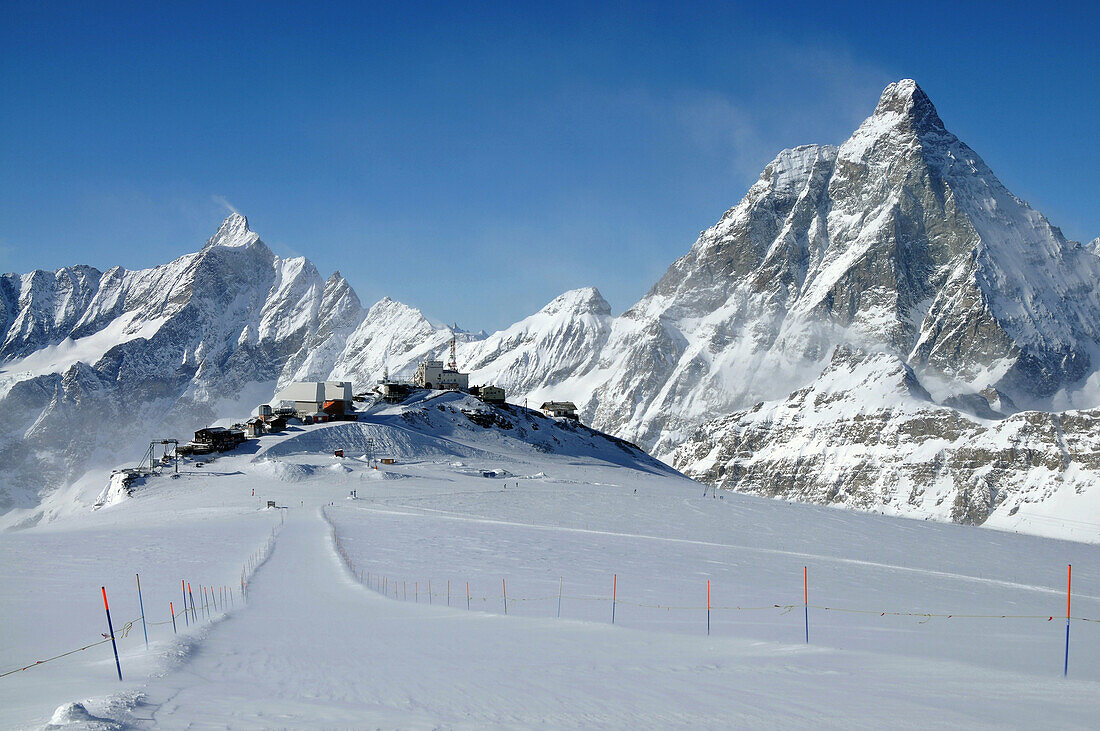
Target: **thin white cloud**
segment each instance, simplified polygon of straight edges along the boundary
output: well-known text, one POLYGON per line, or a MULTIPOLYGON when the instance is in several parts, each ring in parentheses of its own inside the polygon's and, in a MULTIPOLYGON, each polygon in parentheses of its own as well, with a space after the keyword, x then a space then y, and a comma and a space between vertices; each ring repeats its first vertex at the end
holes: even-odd
POLYGON ((731 80, 731 88, 685 88, 651 100, 654 115, 664 115, 671 109, 675 122, 688 141, 705 154, 722 156, 728 159, 732 170, 749 181, 754 180, 765 164, 783 149, 805 144, 840 144, 872 110, 882 89, 894 77, 878 66, 858 58, 849 50, 821 45, 792 44, 784 40, 763 40, 755 53, 768 59, 766 63, 746 67, 768 82, 751 84, 745 88, 731 80))
POLYGON ((768 146, 761 138, 759 122, 745 109, 723 94, 708 91, 683 94, 666 106, 673 109, 678 123, 691 142, 706 153, 728 156, 735 171, 750 178, 759 174, 762 159, 768 159, 759 152, 768 146))
POLYGON ((239 210, 224 197, 219 195, 213 195, 212 200, 216 203, 222 206, 231 212, 240 215, 242 215, 239 210))

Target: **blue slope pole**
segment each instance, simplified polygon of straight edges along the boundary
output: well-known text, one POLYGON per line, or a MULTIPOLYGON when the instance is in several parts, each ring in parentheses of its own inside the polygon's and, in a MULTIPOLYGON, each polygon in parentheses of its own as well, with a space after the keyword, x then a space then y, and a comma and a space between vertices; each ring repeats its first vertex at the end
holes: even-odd
POLYGON ((804 607, 805 629, 805 641, 808 645, 808 584, 807 567, 804 566, 804 607))
POLYGON ((1064 666, 1064 677, 1068 676, 1068 661, 1070 634, 1070 613, 1071 591, 1072 565, 1067 565, 1067 599, 1066 622, 1066 636, 1064 666))
POLYGON ((141 612, 141 616, 146 649, 148 650, 148 641, 147 628, 143 605, 139 574, 135 574, 137 585, 137 589, 139 596, 139 607, 141 612))
POLYGON ((105 587, 101 587, 105 608, 112 645, 116 662, 116 667, 119 680, 122 681, 122 676, 119 658, 117 650, 117 646, 113 629, 113 624, 112 622, 105 590, 105 587))

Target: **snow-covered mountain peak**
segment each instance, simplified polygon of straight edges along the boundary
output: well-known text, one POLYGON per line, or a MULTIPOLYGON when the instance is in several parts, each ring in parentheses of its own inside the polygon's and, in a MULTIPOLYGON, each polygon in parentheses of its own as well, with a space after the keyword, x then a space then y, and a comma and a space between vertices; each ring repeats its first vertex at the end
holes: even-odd
POLYGON ((210 238, 204 248, 220 247, 233 248, 246 247, 258 241, 260 237, 249 229, 247 218, 239 213, 233 212, 221 224, 214 236, 210 238))
MULTIPOLYGON (((915 81, 906 79, 887 86, 873 112, 839 149, 839 160, 858 163, 886 165, 905 161, 907 151, 927 146, 938 149, 958 142, 957 138, 947 131, 932 102, 915 81)), ((974 153, 966 148, 970 157, 974 153)))
POLYGON ((330 297, 336 299, 341 299, 346 298, 349 302, 353 300, 355 308, 362 308, 357 295, 349 282, 341 275, 339 271, 334 271, 325 282, 324 286, 325 298, 330 297))
POLYGON ((403 317, 410 317, 418 321, 421 320, 427 321, 422 312, 418 309, 392 299, 388 296, 384 296, 369 308, 367 315, 367 320, 378 318, 386 318, 390 320, 403 317))
POLYGON ((609 316, 611 312, 611 306, 603 297, 597 288, 591 286, 568 291, 559 296, 542 308, 542 312, 549 315, 564 314, 580 315, 589 313, 598 315, 609 316))
POLYGON ((883 92, 872 116, 872 120, 887 120, 893 124, 904 120, 915 130, 924 131, 944 131, 944 125, 929 97, 913 79, 904 79, 887 86, 883 92))
POLYGON ((385 296, 367 310, 356 328, 345 338, 343 350, 333 361, 333 366, 326 380, 351 380, 359 389, 373 384, 387 371, 391 377, 410 376, 420 360, 437 357, 447 345, 452 335, 450 329, 434 327, 420 310, 385 296))
POLYGON ((471 382, 492 383, 504 387, 512 399, 525 395, 533 401, 559 398, 580 403, 589 396, 591 385, 585 382, 585 376, 595 368, 611 329, 611 307, 595 287, 585 287, 564 293, 530 316, 480 341, 465 344, 459 349, 460 363, 471 371, 471 382))

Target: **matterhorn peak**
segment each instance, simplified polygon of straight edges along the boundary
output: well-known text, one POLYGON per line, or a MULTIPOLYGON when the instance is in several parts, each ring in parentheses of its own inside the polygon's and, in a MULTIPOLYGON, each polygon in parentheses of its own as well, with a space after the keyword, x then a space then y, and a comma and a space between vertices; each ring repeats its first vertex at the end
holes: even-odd
POLYGON ((932 148, 958 141, 946 129, 930 99, 913 79, 904 79, 886 86, 874 111, 840 148, 838 155, 840 160, 866 162, 865 156, 876 150, 884 150, 887 157, 892 157, 894 151, 908 148, 914 141, 923 146, 930 143, 932 148))
POLYGON ((893 121, 904 121, 916 131, 944 131, 944 125, 930 99, 917 83, 911 79, 903 79, 887 86, 882 94, 871 119, 880 119, 887 118, 893 121))
POLYGON ((234 210, 222 223, 214 236, 210 238, 204 248, 209 248, 217 246, 231 248, 248 246, 259 240, 258 235, 249 229, 247 218, 234 210))

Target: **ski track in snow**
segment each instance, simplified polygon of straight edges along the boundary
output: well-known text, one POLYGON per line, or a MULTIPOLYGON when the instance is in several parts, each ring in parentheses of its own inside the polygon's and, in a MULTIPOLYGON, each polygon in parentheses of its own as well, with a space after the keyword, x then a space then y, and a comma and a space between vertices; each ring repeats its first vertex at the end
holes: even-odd
MULTIPOLYGON (((933 577, 986 584, 1064 596, 1064 589, 991 579, 948 572, 917 568, 900 565, 803 552, 762 548, 753 546, 623 532, 597 530, 488 519, 470 515, 465 515, 418 506, 409 510, 421 513, 373 508, 358 509, 381 514, 412 516, 429 513, 445 519, 496 525, 504 525, 537 530, 592 534, 627 539, 674 543, 794 557, 801 559, 838 563, 915 573, 933 577)), ((1100 600, 1100 596, 1078 595, 1082 598, 1100 600)), ((685 501, 692 512, 703 513, 685 501)))
POLYGON ((339 561, 328 525, 316 509, 290 515, 271 558, 252 583, 248 608, 211 629, 183 668, 149 684, 127 722, 137 728, 168 726, 259 728, 321 725, 446 727, 525 726, 786 726, 793 723, 868 726, 924 726, 934 708, 934 725, 984 725, 988 707, 1019 691, 1019 679, 992 671, 975 680, 967 667, 858 654, 839 664, 833 649, 649 633, 584 622, 502 617, 393 601, 366 590, 339 561), (926 690, 905 697, 894 693, 892 677, 903 672, 926 690), (775 689, 789 683, 829 688, 792 697, 775 689))

